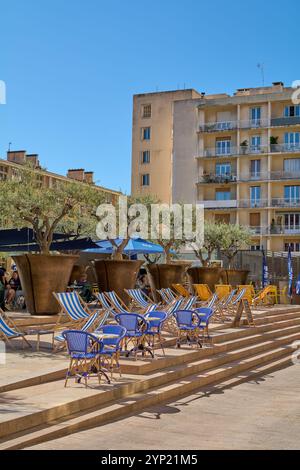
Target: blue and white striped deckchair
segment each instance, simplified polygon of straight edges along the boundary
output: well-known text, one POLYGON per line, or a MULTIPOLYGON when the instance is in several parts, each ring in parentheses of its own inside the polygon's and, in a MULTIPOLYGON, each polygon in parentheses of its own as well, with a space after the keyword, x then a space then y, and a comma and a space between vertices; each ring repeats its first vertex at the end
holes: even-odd
POLYGON ((174 312, 175 312, 181 308, 183 303, 185 299, 182 297, 178 299, 177 299, 170 304, 168 308, 163 310, 163 311, 167 313, 168 317, 168 318, 172 316, 174 312))
POLYGON ((70 292, 66 293, 56 293, 54 294, 59 303, 63 310, 71 319, 71 320, 76 321, 88 318, 91 314, 81 300, 76 292, 70 292))
POLYGON ((246 292, 246 290, 247 289, 243 288, 232 301, 231 304, 233 306, 234 306, 240 302, 243 298, 246 292))
POLYGON ((129 296, 134 302, 137 306, 146 309, 151 305, 153 305, 153 304, 152 300, 148 297, 146 295, 141 289, 127 289, 125 290, 129 296))
POLYGON ((9 326, 8 322, 5 318, 5 316, 4 312, 0 309, 0 338, 5 341, 8 342, 14 349, 14 347, 10 342, 10 340, 19 338, 23 340, 29 347, 33 347, 31 345, 25 337, 25 334, 18 331, 9 326))
POLYGON ((217 293, 214 293, 212 297, 209 301, 207 305, 207 308, 213 308, 219 299, 217 293))
MULTIPOLYGON (((110 314, 111 313, 107 311, 102 318, 101 321, 97 322, 98 319, 99 321, 99 312, 96 312, 89 317, 80 330, 81 331, 88 332, 92 333, 105 324, 110 314)), ((65 338, 61 335, 63 334, 57 334, 54 339, 58 342, 61 343, 65 343, 65 338)))
POLYGON ((164 288, 156 291, 159 293, 165 304, 169 304, 179 298, 180 297, 176 296, 175 295, 171 289, 172 288, 164 288))
POLYGON ((110 303, 112 304, 113 308, 116 312, 117 313, 129 313, 129 311, 125 305, 122 301, 117 295, 114 291, 110 292, 105 292, 105 294, 110 303))
POLYGON ((96 296, 97 300, 99 301, 101 306, 104 310, 108 310, 112 312, 112 313, 116 313, 112 305, 108 300, 105 294, 106 293, 100 292, 102 293, 97 293, 96 296))
POLYGON ((186 299, 182 299, 186 301, 184 305, 180 307, 184 310, 189 310, 193 309, 193 308, 195 304, 198 300, 198 297, 196 296, 192 296, 186 299))
POLYGON ((170 299, 169 298, 165 292, 165 290, 163 289, 159 290, 157 290, 157 291, 165 304, 169 304, 170 303, 170 299))

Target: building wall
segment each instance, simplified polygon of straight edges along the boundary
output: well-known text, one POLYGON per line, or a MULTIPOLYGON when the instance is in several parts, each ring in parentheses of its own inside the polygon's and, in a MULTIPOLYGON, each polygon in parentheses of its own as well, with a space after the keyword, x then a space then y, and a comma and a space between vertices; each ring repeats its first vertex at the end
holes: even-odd
POLYGON ((179 90, 167 92, 155 93, 135 95, 133 99, 133 117, 132 140, 132 195, 151 194, 157 197, 161 202, 170 203, 172 198, 172 162, 173 140, 173 105, 175 101, 185 99, 196 98, 200 96, 195 90, 179 90), (149 126, 151 130, 151 135, 150 140, 143 140, 142 135, 142 129, 149 126), (142 163, 141 151, 150 151, 150 163, 142 163), (151 105, 151 117, 147 118, 143 117, 143 107, 146 105, 151 105), (150 176, 150 182, 149 186, 142 186, 142 176, 146 174, 150 176))

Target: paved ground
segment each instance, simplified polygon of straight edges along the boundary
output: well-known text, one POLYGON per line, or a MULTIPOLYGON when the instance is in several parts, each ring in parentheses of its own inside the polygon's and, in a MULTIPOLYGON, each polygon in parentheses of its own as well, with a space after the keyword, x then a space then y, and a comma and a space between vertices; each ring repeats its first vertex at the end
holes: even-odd
POLYGON ((201 392, 169 404, 150 408, 141 414, 110 424, 33 447, 35 449, 91 449, 100 450, 161 449, 300 449, 300 365, 277 371, 259 380, 224 389, 219 386, 209 391, 201 392))

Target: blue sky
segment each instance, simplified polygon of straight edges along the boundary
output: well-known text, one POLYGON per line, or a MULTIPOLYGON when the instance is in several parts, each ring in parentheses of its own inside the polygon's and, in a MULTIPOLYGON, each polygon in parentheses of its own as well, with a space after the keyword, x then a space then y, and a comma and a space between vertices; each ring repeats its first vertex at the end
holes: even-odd
POLYGON ((253 0, 249 2, 216 0, 209 2, 193 0, 0 0, 0 80, 5 80, 7 87, 7 104, 0 107, 0 154, 3 159, 10 141, 13 149, 25 149, 30 153, 39 153, 42 164, 49 170, 65 174, 68 168, 83 167, 87 170, 94 170, 98 184, 129 192, 130 188, 132 97, 134 93, 193 87, 206 93, 225 92, 231 93, 237 88, 261 85, 262 81, 257 62, 265 63, 265 84, 282 80, 288 85, 300 78, 298 21, 300 10, 299 0, 273 1, 253 0))

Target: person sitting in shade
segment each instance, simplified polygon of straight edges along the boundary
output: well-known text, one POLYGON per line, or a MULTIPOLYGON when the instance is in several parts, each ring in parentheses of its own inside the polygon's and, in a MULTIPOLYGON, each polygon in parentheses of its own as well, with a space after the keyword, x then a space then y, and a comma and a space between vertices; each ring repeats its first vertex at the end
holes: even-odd
POLYGON ((18 271, 14 271, 6 286, 6 302, 7 306, 10 306, 13 302, 17 302, 17 301, 19 297, 24 295, 22 289, 21 282, 19 276, 18 271))
POLYGON ((89 303, 92 299, 92 286, 89 282, 87 278, 87 274, 83 274, 77 284, 78 287, 80 288, 79 293, 79 294, 86 303, 89 303))

